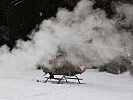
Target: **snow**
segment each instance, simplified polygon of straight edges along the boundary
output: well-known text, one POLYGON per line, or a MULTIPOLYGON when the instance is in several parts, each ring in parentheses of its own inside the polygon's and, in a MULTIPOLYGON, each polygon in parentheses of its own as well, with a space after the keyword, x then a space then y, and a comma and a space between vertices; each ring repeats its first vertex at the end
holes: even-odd
POLYGON ((21 75, 13 76, 4 76, 0 74, 0 100, 133 100, 133 77, 132 79, 128 73, 127 73, 119 75, 115 75, 104 72, 100 72, 100 73, 96 70, 92 70, 88 69, 86 72, 81 75, 77 75, 81 78, 84 78, 81 81, 82 84, 77 84, 77 80, 67 80, 70 82, 66 83, 63 80, 61 84, 56 84, 57 82, 57 80, 50 80, 46 83, 36 82, 37 78, 41 80, 45 78, 42 78, 42 74, 43 75, 42 71, 35 70, 31 69, 33 70, 29 70, 21 72, 21 75))

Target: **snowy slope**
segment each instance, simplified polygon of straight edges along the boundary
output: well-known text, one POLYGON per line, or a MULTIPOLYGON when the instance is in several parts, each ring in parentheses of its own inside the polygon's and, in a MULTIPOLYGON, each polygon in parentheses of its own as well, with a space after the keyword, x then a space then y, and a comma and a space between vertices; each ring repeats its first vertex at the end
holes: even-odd
POLYGON ((62 84, 56 84, 57 80, 53 80, 49 81, 46 83, 40 83, 36 82, 36 79, 42 79, 42 71, 32 70, 28 71, 24 71, 22 73, 24 74, 13 77, 6 77, 0 76, 0 100, 133 100, 133 78, 130 77, 129 74, 115 75, 110 74, 106 73, 99 73, 95 70, 88 70, 84 73, 81 75, 78 76, 81 78, 83 78, 82 83, 83 84, 77 84, 77 80, 69 80, 69 83, 62 82, 64 83, 62 84))

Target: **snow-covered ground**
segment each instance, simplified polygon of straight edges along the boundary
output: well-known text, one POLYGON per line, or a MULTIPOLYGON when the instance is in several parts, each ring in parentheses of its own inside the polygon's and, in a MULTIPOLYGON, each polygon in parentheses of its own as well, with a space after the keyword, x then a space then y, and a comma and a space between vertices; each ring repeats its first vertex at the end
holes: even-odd
POLYGON ((0 100, 133 100, 133 78, 130 77, 128 73, 127 73, 120 75, 113 75, 108 73, 102 72, 104 73, 99 73, 95 70, 88 70, 84 73, 81 75, 78 76, 81 78, 83 78, 82 83, 83 84, 77 84, 77 80, 69 80, 69 83, 62 82, 64 83, 62 84, 56 84, 57 80, 53 80, 49 81, 46 83, 41 83, 36 82, 36 79, 38 79, 42 80, 42 71, 34 70, 29 70, 21 72, 24 74, 13 77, 11 76, 6 77, 0 76, 0 100))

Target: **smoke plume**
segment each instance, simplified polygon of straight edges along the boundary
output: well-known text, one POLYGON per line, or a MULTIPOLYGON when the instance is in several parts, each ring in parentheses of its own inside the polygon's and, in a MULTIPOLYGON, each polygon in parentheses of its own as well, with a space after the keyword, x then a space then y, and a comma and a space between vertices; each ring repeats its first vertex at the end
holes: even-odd
POLYGON ((109 62, 113 59, 119 56, 123 56, 128 57, 125 50, 125 45, 128 49, 130 54, 132 51, 132 47, 133 49, 132 42, 133 44, 132 34, 130 31, 122 30, 123 29, 118 30, 118 25, 120 25, 120 22, 123 22, 123 25, 127 25, 131 24, 131 21, 133 21, 133 17, 132 10, 128 12, 128 9, 132 9, 133 7, 128 6, 124 5, 119 5, 117 12, 118 12, 119 18, 118 16, 113 19, 110 19, 106 18, 106 16, 105 12, 100 10, 101 9, 95 9, 97 10, 92 9, 93 1, 83 0, 79 2, 73 12, 71 12, 65 9, 59 9, 56 18, 52 18, 48 20, 44 20, 40 26, 38 32, 32 31, 32 33, 29 37, 31 38, 31 41, 27 41, 25 42, 21 40, 17 40, 17 45, 10 53, 7 46, 4 46, 0 48, 0 68, 1 72, 5 72, 10 73, 20 73, 21 70, 34 68, 38 65, 44 65, 49 66, 48 64, 49 60, 56 56, 56 52, 57 52, 59 46, 64 50, 67 52, 67 59, 71 61, 74 65, 83 64, 87 67, 90 68, 93 66, 97 66, 102 65, 109 62), (125 15, 126 18, 124 20, 120 20, 120 16, 121 14, 125 15))

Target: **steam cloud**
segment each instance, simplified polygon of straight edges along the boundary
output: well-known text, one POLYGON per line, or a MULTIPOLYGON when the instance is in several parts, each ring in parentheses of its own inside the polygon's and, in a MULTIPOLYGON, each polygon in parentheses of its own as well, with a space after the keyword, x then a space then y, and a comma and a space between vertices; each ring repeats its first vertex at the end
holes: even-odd
POLYGON ((90 67, 94 66, 101 65, 108 62, 116 57, 121 56, 127 56, 126 52, 125 51, 125 46, 128 48, 130 53, 132 52, 132 47, 133 49, 132 42, 133 44, 132 34, 130 31, 128 32, 124 30, 118 30, 118 23, 123 22, 123 24, 129 25, 132 20, 133 23, 133 17, 132 10, 128 13, 128 9, 133 9, 133 7, 128 5, 124 5, 117 7, 118 16, 119 15, 124 14, 122 15, 126 16, 125 20, 119 20, 120 17, 115 17, 115 19, 110 19, 106 18, 105 12, 98 9, 97 10, 93 10, 92 8, 93 2, 86 0, 82 0, 77 6, 73 12, 69 12, 68 10, 64 9, 59 9, 58 13, 56 18, 52 18, 48 20, 44 20, 40 26, 40 30, 37 32, 33 31, 31 35, 29 37, 33 40, 25 42, 21 40, 17 40, 17 46, 10 53, 7 46, 2 46, 0 49, 0 69, 1 74, 5 74, 6 71, 8 74, 19 73, 23 70, 26 69, 34 68, 38 65, 48 65, 48 60, 53 58, 56 54, 58 47, 59 46, 64 49, 67 53, 68 55, 68 59, 74 64, 85 64, 86 67, 90 67))

